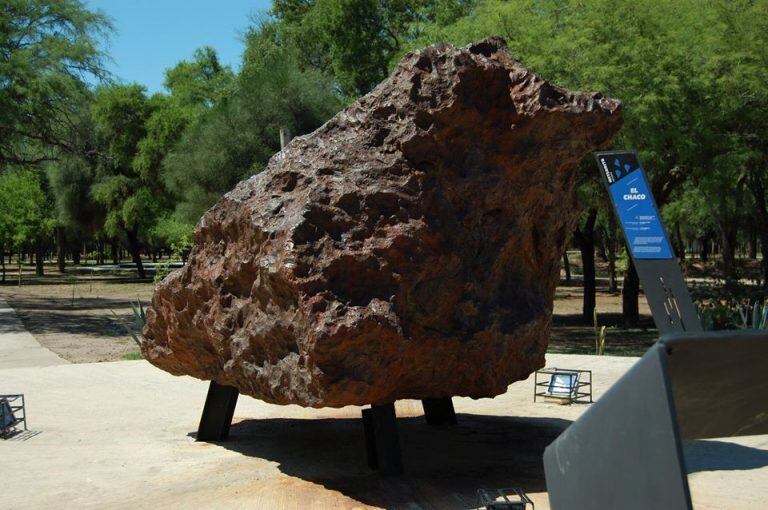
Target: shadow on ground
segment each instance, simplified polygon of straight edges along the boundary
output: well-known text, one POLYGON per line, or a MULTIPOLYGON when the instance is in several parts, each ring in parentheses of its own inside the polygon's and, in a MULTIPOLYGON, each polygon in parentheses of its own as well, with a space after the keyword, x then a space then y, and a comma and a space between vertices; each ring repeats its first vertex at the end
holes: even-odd
POLYGON ((395 477, 382 476, 367 468, 361 419, 280 419, 246 420, 232 426, 229 440, 219 445, 236 452, 277 462, 284 474, 322 485, 329 490, 337 491, 364 504, 387 508, 425 507, 451 510, 475 508, 477 488, 521 487, 528 493, 545 491, 542 455, 545 447, 571 423, 567 420, 547 418, 521 418, 460 414, 456 426, 433 427, 426 425, 423 417, 399 418, 398 423, 406 474, 395 477))
POLYGON ((96 337, 123 337, 127 335, 125 325, 131 323, 130 307, 131 299, 120 299, 84 297, 68 298, 25 296, 5 297, 21 321, 21 325, 13 321, 4 321, 0 328, 1 333, 28 331, 34 335, 40 334, 63 333, 74 335, 86 335, 96 337), (116 318, 113 312, 121 314, 122 319, 116 318))
POLYGON ((693 440, 684 442, 684 453, 686 468, 688 474, 705 471, 734 470, 744 470, 757 469, 768 466, 768 451, 732 443, 715 440, 693 440))

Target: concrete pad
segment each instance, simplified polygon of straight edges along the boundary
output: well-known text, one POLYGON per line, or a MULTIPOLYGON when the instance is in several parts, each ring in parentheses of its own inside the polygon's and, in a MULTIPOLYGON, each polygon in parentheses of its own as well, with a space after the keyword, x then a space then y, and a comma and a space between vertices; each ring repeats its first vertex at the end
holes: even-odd
MULTIPOLYGON (((240 397, 229 442, 216 444, 196 443, 193 438, 207 390, 207 383, 187 377, 173 377, 141 360, 0 370, 0 380, 4 391, 26 393, 31 429, 41 433, 26 440, 0 441, 0 456, 4 465, 0 482, 3 508, 32 508, 335 508, 474 509, 476 489, 521 486, 530 493, 538 509, 548 509, 541 457, 544 447, 588 407, 584 405, 564 406, 552 403, 532 403, 533 380, 513 384, 507 393, 491 400, 454 399, 459 425, 452 427, 427 427, 418 401, 397 402, 397 410, 406 474, 401 477, 383 477, 367 469, 359 407, 314 410, 291 406, 273 406, 248 397, 240 397)), ((692 491, 696 508, 757 508, 768 499, 768 436, 756 436, 737 440, 695 441, 686 445, 692 491)), ((548 355, 549 365, 594 370, 596 399, 637 359, 628 358, 564 355, 548 355)))
MULTIPOLYGON (((26 367, 40 367, 64 364, 68 364, 68 362, 51 351, 41 346, 34 337, 26 330, 14 311, 5 300, 0 298, 0 369, 26 367)), ((7 392, 2 387, 2 382, 0 379, 0 393, 7 392)))

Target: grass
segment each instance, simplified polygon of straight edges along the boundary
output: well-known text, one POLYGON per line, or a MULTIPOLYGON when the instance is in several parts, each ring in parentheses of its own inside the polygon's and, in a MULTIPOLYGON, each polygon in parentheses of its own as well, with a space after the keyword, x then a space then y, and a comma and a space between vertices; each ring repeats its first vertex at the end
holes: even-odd
POLYGON ((130 352, 124 355, 124 359, 127 360, 140 360, 144 359, 142 354, 139 350, 134 352, 130 352))

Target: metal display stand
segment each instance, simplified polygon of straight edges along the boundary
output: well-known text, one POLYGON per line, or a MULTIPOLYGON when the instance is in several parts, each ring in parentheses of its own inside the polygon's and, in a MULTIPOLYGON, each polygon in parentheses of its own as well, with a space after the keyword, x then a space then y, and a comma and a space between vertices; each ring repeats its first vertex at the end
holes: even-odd
POLYGON ((584 510, 598 508, 688 510, 692 508, 681 440, 763 434, 768 431, 768 331, 729 331, 668 335, 660 340, 615 384, 545 450, 544 465, 551 507, 555 510, 584 510))
POLYGON ((645 171, 640 165, 636 151, 610 151, 595 153, 603 182, 612 200, 614 211, 622 227, 629 251, 634 263, 655 323, 660 335, 686 331, 699 332, 703 330, 694 304, 689 294, 681 271, 665 232, 645 171))
POLYGON ((532 510, 535 509, 533 501, 519 488, 505 488, 501 489, 478 489, 476 507, 487 510, 526 510, 529 504, 532 510))
MULTIPOLYGON (((570 404, 575 403, 592 403, 592 370, 570 369, 561 369, 553 367, 549 367, 538 370, 534 373, 534 392, 533 401, 536 402, 538 397, 559 399, 566 401, 570 404), (560 375, 570 376, 575 378, 575 383, 569 386, 566 391, 552 391, 553 378, 560 375), (545 380, 540 380, 540 376, 550 376, 545 380)), ((559 387, 556 389, 567 389, 564 387, 559 387)))
POLYGON ((362 414, 366 443, 366 448, 369 467, 386 475, 400 475, 403 471, 403 466, 394 403, 380 405, 373 405, 368 409, 363 409, 362 414))
MULTIPOLYGON (((364 430, 368 465, 371 469, 378 470, 383 474, 396 475, 404 472, 394 403, 380 405, 373 405, 368 409, 362 410, 362 420, 364 430)), ((196 437, 197 441, 222 441, 227 440, 239 394, 237 388, 221 385, 211 380, 205 402, 196 437)), ((429 425, 447 425, 456 423, 456 417, 451 398, 422 399, 426 420, 429 425)))
POLYGON ((430 398, 421 400, 425 415, 425 419, 428 425, 436 426, 447 425, 455 425, 457 422, 455 411, 450 397, 444 398, 430 398))
POLYGON ((196 437, 196 441, 222 441, 227 439, 231 425, 239 393, 238 389, 233 387, 220 385, 211 380, 196 437))
POLYGON ((584 510, 598 508, 691 510, 692 506, 681 440, 768 434, 768 332, 761 330, 704 332, 663 228, 644 173, 634 152, 597 153, 597 161, 621 224, 654 318, 661 337, 631 369, 544 451, 544 464, 550 503, 553 510, 584 510))
POLYGON ((6 394, 0 396, 0 437, 5 439, 13 435, 16 428, 23 423, 24 431, 28 431, 24 394, 6 394))

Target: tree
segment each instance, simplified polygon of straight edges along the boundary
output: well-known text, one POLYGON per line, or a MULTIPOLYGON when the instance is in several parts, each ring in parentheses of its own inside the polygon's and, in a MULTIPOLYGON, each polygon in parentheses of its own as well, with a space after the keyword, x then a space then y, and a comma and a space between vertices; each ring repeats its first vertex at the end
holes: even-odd
POLYGON ((291 40, 303 50, 301 63, 319 70, 331 68, 343 94, 350 97, 366 93, 386 77, 393 62, 402 52, 405 46, 420 35, 424 26, 432 24, 447 24, 468 13, 474 4, 473 0, 279 0, 273 4, 272 14, 282 21, 281 30, 284 34, 283 40, 291 40))
MULTIPOLYGON (((5 272, 4 253, 5 249, 16 250, 18 254, 28 245, 37 245, 41 243, 54 227, 55 221, 50 215, 50 209, 47 198, 42 188, 39 175, 31 170, 13 170, 0 173, 0 260, 2 260, 2 280, 5 281, 5 272)), ((21 258, 19 254, 19 284, 21 283, 21 258)), ((37 258, 38 274, 42 260, 37 258)))
POLYGON ((133 163, 137 153, 139 141, 147 134, 145 124, 151 112, 143 87, 136 85, 114 85, 98 89, 92 109, 97 139, 102 148, 97 170, 97 179, 91 190, 92 198, 106 209, 104 229, 109 236, 116 237, 124 235, 140 278, 146 277, 141 258, 140 233, 150 229, 158 213, 159 204, 152 188, 159 183, 151 181, 149 176, 137 172, 133 163))
POLYGON ((295 48, 282 46, 273 21, 253 29, 248 35, 242 70, 234 83, 231 95, 217 103, 185 131, 180 141, 168 154, 163 163, 163 179, 168 188, 178 197, 175 218, 191 225, 197 221, 202 213, 239 181, 261 171, 266 165, 270 157, 280 150, 279 139, 280 128, 286 128, 292 133, 298 135, 313 131, 342 107, 335 93, 332 77, 314 69, 300 70, 295 48))
MULTIPOLYGON (((598 90, 623 100, 625 127, 614 144, 619 147, 636 147, 650 177, 652 190, 661 208, 693 173, 701 155, 696 139, 697 129, 710 113, 708 105, 712 103, 706 81, 700 79, 701 71, 712 57, 701 40, 711 37, 724 44, 730 44, 725 34, 716 34, 712 27, 713 5, 690 0, 547 0, 539 2, 483 0, 468 14, 447 25, 431 25, 424 30, 420 38, 410 43, 411 48, 442 40, 462 45, 492 34, 504 36, 515 54, 532 70, 561 85, 578 90, 598 90)), ((624 278, 623 298, 625 319, 637 317, 637 276, 631 263, 624 278)))
MULTIPOLYGON (((99 245, 103 244, 100 231, 104 221, 103 206, 96 203, 89 192, 96 179, 96 170, 99 159, 99 149, 94 131, 95 129, 91 115, 90 106, 91 94, 80 105, 73 120, 72 138, 81 150, 79 154, 64 153, 57 160, 46 164, 46 173, 50 193, 53 197, 56 208, 56 232, 57 258, 59 271, 64 273, 66 252, 70 251, 75 265, 80 263, 80 249, 84 241, 95 236, 99 245)), ((101 263, 103 257, 97 257, 101 263)))
POLYGON ((69 135, 73 116, 87 91, 86 78, 93 77, 100 79, 106 75, 102 65, 104 55, 98 47, 99 39, 111 29, 104 15, 86 10, 78 0, 3 0, 0 4, 0 164, 32 164, 57 158, 59 151, 77 152, 78 148, 69 135))

